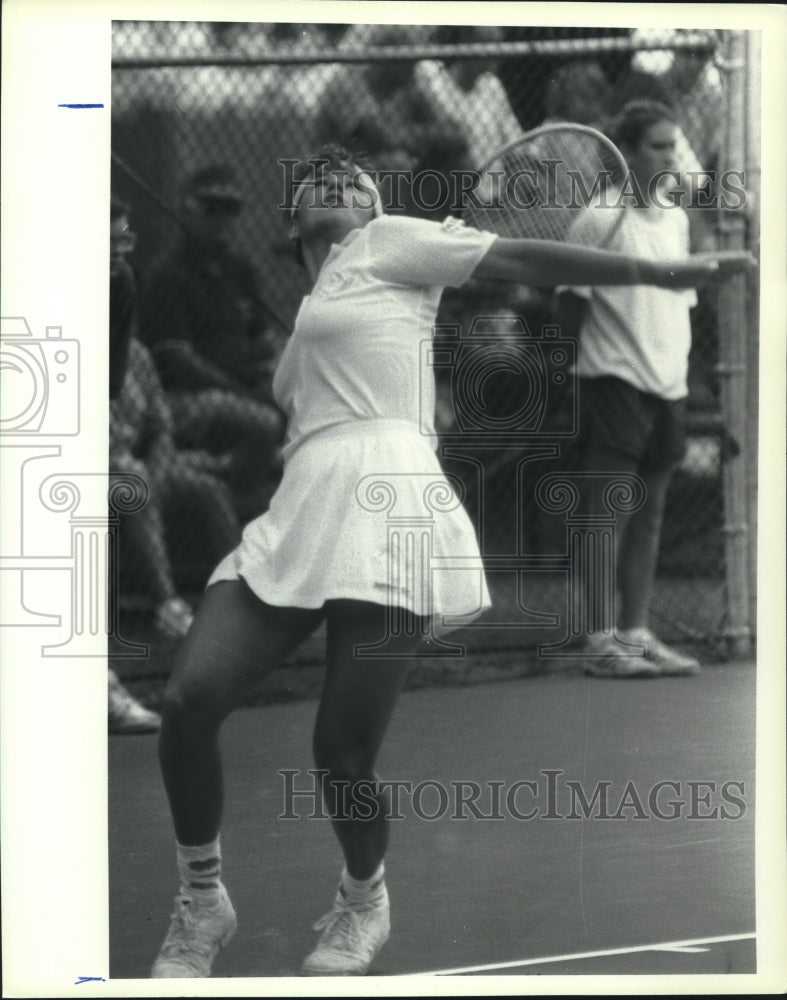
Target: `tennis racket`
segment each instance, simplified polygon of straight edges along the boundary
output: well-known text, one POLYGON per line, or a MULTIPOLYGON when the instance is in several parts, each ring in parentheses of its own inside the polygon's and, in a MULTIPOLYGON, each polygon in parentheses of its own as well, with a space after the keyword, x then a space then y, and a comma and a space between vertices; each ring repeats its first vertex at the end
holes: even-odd
POLYGON ((550 123, 535 128, 500 149, 480 167, 480 184, 467 196, 462 217, 467 225, 505 237, 585 242, 582 238, 572 238, 572 230, 579 215, 586 211, 593 212, 593 246, 603 247, 609 244, 623 221, 626 199, 620 199, 619 191, 630 170, 625 159, 615 144, 598 129, 575 123, 550 123))

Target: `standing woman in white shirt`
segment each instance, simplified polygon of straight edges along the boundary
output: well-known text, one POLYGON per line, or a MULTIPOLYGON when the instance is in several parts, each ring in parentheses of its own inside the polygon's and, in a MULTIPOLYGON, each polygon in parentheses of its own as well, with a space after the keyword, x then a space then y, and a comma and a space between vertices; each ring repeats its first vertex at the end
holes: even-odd
POLYGON ((274 395, 288 417, 283 478, 267 512, 246 527, 241 544, 215 571, 177 658, 163 701, 160 760, 174 824, 180 885, 169 931, 152 970, 153 977, 204 977, 236 928, 235 913, 221 879, 222 769, 217 738, 222 721, 324 620, 327 626, 326 676, 313 736, 314 763, 325 771, 323 794, 345 862, 333 909, 318 925, 324 933, 303 967, 304 974, 364 974, 389 935, 389 907, 383 872, 389 830, 374 765, 412 657, 424 636, 440 633, 445 616, 473 617, 490 604, 482 570, 420 574, 415 553, 393 553, 380 496, 391 489, 404 510, 423 511, 425 484, 442 495, 433 519, 432 556, 469 558, 480 568, 480 555, 472 525, 439 466, 429 425, 434 395, 433 374, 420 368, 421 342, 430 337, 442 290, 474 276, 538 284, 648 281, 684 287, 707 277, 716 270, 708 262, 657 264, 603 251, 495 237, 456 223, 383 215, 375 187, 344 150, 332 147, 304 164, 290 206, 290 227, 314 289, 304 300, 274 380, 274 395), (385 639, 385 656, 365 655, 363 648, 385 639))
MULTIPOLYGON (((586 480, 593 511, 603 516, 603 492, 611 474, 636 474, 645 488, 644 504, 633 513, 616 515, 618 601, 600 607, 600 618, 587 637, 586 672, 593 676, 620 678, 695 674, 700 668, 699 661, 658 641, 648 624, 667 489, 685 450, 685 406, 691 331, 689 310, 697 303, 695 290, 667 290, 644 284, 630 287, 567 287, 559 297, 559 317, 564 335, 579 337, 580 438, 583 470, 599 476, 586 480)), ((629 198, 622 222, 607 249, 658 261, 689 254, 689 219, 679 200, 669 195, 670 173, 681 174, 676 148, 677 131, 669 108, 654 101, 632 101, 623 107, 610 133, 628 161, 638 198, 629 198), (667 185, 654 185, 653 177, 664 171, 667 185)), ((569 238, 586 245, 598 245, 602 238, 600 213, 589 211, 579 217, 569 238)), ((677 175, 671 185, 676 193, 681 192, 677 175)))

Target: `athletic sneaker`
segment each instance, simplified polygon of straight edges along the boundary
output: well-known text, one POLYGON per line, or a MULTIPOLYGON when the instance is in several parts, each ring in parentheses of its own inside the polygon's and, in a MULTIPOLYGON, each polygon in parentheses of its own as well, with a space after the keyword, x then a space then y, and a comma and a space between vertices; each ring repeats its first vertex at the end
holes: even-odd
POLYGON ((316 948, 305 960, 301 970, 303 975, 316 976, 362 975, 366 973, 375 957, 389 938, 390 932, 390 911, 388 894, 384 882, 369 901, 351 903, 340 888, 335 899, 333 910, 314 924, 314 929, 324 931, 316 948))
MULTIPOLYGON (((624 645, 614 636, 591 636, 585 647, 585 657, 583 668, 586 674, 596 677, 621 679, 636 678, 652 678, 658 676, 661 672, 658 666, 635 648, 624 645)), ((634 642, 633 638, 629 639, 627 634, 627 641, 634 642)))
POLYGON ((219 884, 219 898, 212 904, 198 903, 193 895, 184 894, 176 896, 169 931, 152 968, 151 978, 205 978, 210 975, 212 964, 218 953, 232 938, 237 928, 237 917, 224 885, 219 884))
POLYGON ((139 734, 156 732, 160 728, 161 720, 158 714, 146 708, 131 695, 122 684, 113 670, 108 669, 108 729, 111 734, 139 734))
POLYGON ((647 660, 658 668, 660 674, 664 676, 688 676, 697 674, 701 667, 699 660, 669 647, 655 637, 647 627, 641 627, 622 632, 621 636, 625 641, 639 644, 645 647, 647 660))

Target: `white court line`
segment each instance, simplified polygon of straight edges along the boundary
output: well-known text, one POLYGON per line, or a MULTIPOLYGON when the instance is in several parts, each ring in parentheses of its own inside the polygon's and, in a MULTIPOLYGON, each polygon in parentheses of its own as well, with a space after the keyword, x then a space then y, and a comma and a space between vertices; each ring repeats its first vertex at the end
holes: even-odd
POLYGON ((681 951, 701 945, 752 939, 756 937, 755 933, 694 939, 613 949, 535 958, 508 962, 440 970, 424 973, 411 973, 404 976, 417 975, 460 975, 479 972, 493 972, 497 970, 552 963, 629 954, 650 951, 681 951))

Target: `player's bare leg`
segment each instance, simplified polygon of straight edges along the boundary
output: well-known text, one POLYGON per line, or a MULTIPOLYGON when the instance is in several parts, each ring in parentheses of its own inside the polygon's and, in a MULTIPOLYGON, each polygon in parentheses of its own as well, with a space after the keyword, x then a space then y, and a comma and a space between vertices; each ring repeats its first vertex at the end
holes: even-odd
POLYGON ((639 471, 647 493, 643 506, 631 515, 618 557, 618 580, 621 597, 619 623, 619 635, 624 641, 644 648, 646 661, 658 669, 661 676, 678 676, 696 674, 700 669, 700 662, 695 658, 666 645, 653 634, 648 621, 658 561, 662 523, 668 488, 674 471, 670 466, 657 469, 646 469, 639 471))
POLYGON ((217 734, 224 719, 243 702, 269 671, 275 668, 320 624, 322 612, 274 609, 259 601, 242 580, 214 584, 206 593, 192 627, 182 645, 164 697, 159 752, 162 773, 172 813, 177 842, 177 860, 181 884, 168 933, 152 971, 153 978, 207 977, 217 952, 231 939, 236 927, 235 914, 221 879, 221 859, 219 835, 223 804, 223 781, 217 734))
MULTIPOLYGON (((642 655, 641 647, 621 642, 618 630, 618 593, 614 593, 611 602, 604 597, 598 604, 596 630, 588 636, 584 671, 591 676, 605 678, 656 678, 659 673, 658 667, 642 655)), ((639 464, 636 458, 620 449, 601 440, 591 440, 585 455, 585 464, 588 469, 596 470, 597 474, 588 478, 589 511, 595 519, 605 519, 606 513, 605 493, 609 482, 617 475, 626 476, 639 475, 639 464)), ((617 578, 618 590, 630 582, 632 572, 637 572, 636 565, 638 557, 629 544, 629 532, 633 515, 629 513, 618 513, 615 518, 615 558, 619 573, 621 563, 625 566, 625 582, 617 578)), ((637 580, 637 594, 641 597, 644 591, 637 580)), ((652 585, 652 579, 645 589, 649 595, 652 585)))
POLYGON ((308 975, 357 975, 365 973, 388 937, 390 929, 388 897, 384 877, 384 862, 389 832, 386 803, 377 786, 375 763, 412 657, 420 643, 415 617, 396 611, 409 620, 407 626, 395 636, 391 634, 389 612, 382 606, 350 601, 336 601, 328 604, 328 664, 326 682, 318 713, 314 737, 314 756, 317 767, 327 772, 323 784, 326 804, 344 855, 345 866, 332 911, 314 926, 323 932, 316 948, 305 960, 302 971, 308 975), (356 647, 378 643, 388 633, 385 657, 369 657, 356 647))

